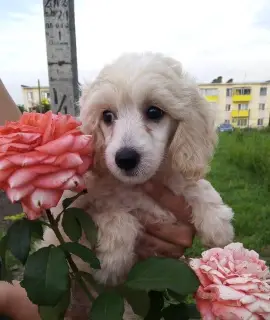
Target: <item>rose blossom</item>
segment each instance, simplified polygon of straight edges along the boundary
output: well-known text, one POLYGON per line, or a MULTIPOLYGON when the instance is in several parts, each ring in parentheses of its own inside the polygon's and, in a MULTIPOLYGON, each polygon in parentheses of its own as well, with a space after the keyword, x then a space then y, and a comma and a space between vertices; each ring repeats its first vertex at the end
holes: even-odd
POLYGON ((270 285, 267 283, 269 278, 269 270, 264 261, 259 259, 259 255, 255 251, 245 249, 241 243, 232 243, 223 249, 216 248, 203 252, 201 259, 192 259, 190 265, 198 277, 200 282, 200 286, 195 296, 198 308, 204 320, 214 320, 218 319, 225 320, 240 320, 270 319, 270 285))
POLYGON ((85 187, 82 176, 88 169, 92 162, 91 153, 92 140, 91 136, 83 135, 79 129, 81 123, 69 115, 64 115, 60 114, 56 115, 50 111, 45 114, 35 113, 24 113, 18 122, 7 122, 5 126, 0 127, 0 189, 4 190, 11 201, 14 202, 20 201, 29 219, 34 219, 39 217, 44 209, 49 209, 56 206, 63 194, 64 190, 70 190, 78 192, 82 191, 85 187))

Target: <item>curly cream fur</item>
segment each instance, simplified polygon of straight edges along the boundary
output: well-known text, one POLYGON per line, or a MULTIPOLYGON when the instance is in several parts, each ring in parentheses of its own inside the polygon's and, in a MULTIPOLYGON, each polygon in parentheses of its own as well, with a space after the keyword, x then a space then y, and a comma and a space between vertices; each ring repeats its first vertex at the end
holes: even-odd
MULTIPOLYGON (((159 178, 176 194, 183 194, 193 209, 192 220, 201 239, 207 246, 224 246, 233 240, 233 229, 231 223, 233 211, 223 203, 221 198, 209 182, 203 179, 212 156, 217 139, 214 124, 214 111, 201 95, 192 79, 184 73, 180 64, 173 59, 159 54, 148 53, 144 54, 125 54, 111 64, 104 67, 94 82, 85 86, 80 103, 81 107, 82 130, 86 133, 94 136, 96 154, 94 169, 85 176, 88 190, 88 194, 77 200, 75 205, 86 209, 99 227, 97 254, 101 261, 102 269, 94 274, 101 283, 114 284, 121 283, 136 260, 134 249, 138 237, 143 227, 139 221, 140 215, 149 216, 157 221, 166 221, 175 222, 176 218, 143 193, 138 185, 153 177, 159 178), (142 154, 142 161, 134 176, 125 176, 114 164, 114 153, 122 146, 130 146, 135 148, 142 154), (165 110, 165 117, 158 124, 149 122, 144 117, 144 108, 149 104, 154 104, 165 110), (107 109, 112 110, 119 117, 110 128, 102 122, 102 112, 107 109)), ((45 234, 45 244, 57 242, 51 231, 47 230, 45 234)), ((77 259, 81 270, 89 267, 77 259)), ((61 210, 60 206, 55 210, 55 214, 61 210)), ((132 319, 130 315, 124 319, 132 319)))

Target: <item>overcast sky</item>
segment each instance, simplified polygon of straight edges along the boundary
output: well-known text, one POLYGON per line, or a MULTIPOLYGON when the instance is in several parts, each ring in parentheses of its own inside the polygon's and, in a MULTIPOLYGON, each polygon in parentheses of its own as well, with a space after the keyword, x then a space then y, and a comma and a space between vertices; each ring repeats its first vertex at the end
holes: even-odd
MULTIPOLYGON (((78 64, 80 81, 91 79, 105 63, 110 61, 123 52, 134 51, 159 51, 170 55, 180 60, 188 71, 193 74, 198 81, 211 81, 214 77, 222 75, 225 80, 232 77, 237 81, 261 81, 270 80, 270 0, 218 0, 87 0, 75 0, 78 64)), ((21 84, 30 85, 36 85, 38 77, 43 85, 48 83, 44 26, 42 0, 0 0, 0 76, 12 96, 17 103, 22 103, 21 84)))

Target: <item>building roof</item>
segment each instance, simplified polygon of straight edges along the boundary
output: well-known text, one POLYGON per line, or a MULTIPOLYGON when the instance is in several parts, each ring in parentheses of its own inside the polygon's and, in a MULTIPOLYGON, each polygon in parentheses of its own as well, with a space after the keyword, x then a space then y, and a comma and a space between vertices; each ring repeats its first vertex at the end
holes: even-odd
POLYGON ((239 86, 256 85, 266 85, 270 84, 270 80, 266 80, 268 81, 260 82, 234 82, 228 83, 224 82, 220 83, 200 83, 197 85, 202 86, 239 86))
MULTIPOLYGON (((22 88, 29 89, 38 89, 39 87, 37 86, 33 86, 21 85, 22 88)), ((40 89, 48 89, 49 91, 49 86, 41 86, 40 85, 40 89)))

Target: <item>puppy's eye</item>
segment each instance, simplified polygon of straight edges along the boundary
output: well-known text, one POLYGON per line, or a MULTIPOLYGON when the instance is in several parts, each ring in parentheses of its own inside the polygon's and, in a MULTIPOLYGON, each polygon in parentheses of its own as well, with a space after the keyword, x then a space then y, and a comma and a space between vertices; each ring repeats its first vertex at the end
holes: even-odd
POLYGON ((105 110, 103 113, 103 115, 102 115, 104 123, 106 123, 108 125, 112 124, 116 118, 114 114, 114 113, 109 110, 105 110))
POLYGON ((161 119, 164 115, 164 111, 159 108, 155 106, 150 106, 146 111, 146 115, 148 119, 157 121, 161 119))

